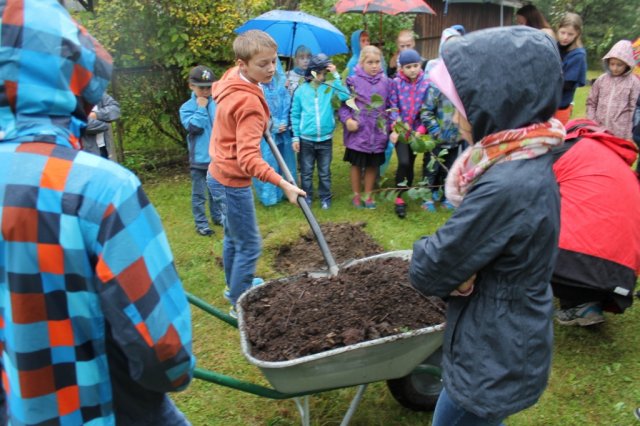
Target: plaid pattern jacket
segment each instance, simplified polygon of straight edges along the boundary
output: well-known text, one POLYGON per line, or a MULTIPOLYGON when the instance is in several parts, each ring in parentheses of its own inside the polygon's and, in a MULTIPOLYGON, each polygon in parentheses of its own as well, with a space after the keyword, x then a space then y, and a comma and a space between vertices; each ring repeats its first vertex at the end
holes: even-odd
POLYGON ((9 425, 115 425, 112 364, 107 353, 115 351, 126 361, 122 371, 116 372, 150 393, 183 389, 190 380, 195 362, 191 352, 190 310, 159 218, 133 173, 101 157, 76 150, 78 124, 84 121, 93 104, 99 101, 111 74, 111 58, 55 0, 0 0, 0 340, 2 383, 9 425))

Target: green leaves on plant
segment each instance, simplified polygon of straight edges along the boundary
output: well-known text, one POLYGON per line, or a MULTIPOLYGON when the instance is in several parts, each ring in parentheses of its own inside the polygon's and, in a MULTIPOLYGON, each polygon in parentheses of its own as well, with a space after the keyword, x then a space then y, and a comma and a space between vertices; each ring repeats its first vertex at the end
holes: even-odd
POLYGON ((380 95, 376 93, 371 96, 371 101, 370 99, 369 106, 370 108, 375 109, 382 107, 385 103, 385 102, 381 95, 380 95))
POLYGON ((358 106, 356 105, 355 98, 351 98, 346 101, 345 102, 346 105, 353 110, 357 112, 361 111, 360 110, 358 106))

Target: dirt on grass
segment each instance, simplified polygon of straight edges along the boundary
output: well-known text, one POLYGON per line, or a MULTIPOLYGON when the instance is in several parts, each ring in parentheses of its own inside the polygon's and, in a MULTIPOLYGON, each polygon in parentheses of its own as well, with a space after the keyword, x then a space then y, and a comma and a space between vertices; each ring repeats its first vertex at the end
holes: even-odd
MULTIPOLYGON (((381 253, 385 250, 370 236, 364 230, 366 222, 350 223, 338 223, 328 222, 320 225, 323 234, 336 263, 340 264, 349 260, 362 258, 381 253)), ((310 229, 305 235, 301 236, 299 240, 291 244, 280 247, 276 255, 275 270, 285 275, 291 275, 307 271, 327 270, 327 266, 314 235, 310 229)))
POLYGON ((242 317, 249 342, 252 347, 251 356, 266 361, 285 361, 341 347, 439 324, 444 322, 445 303, 437 297, 424 297, 409 284, 408 261, 398 258, 378 258, 351 266, 340 271, 336 277, 312 278, 306 274, 276 281, 254 290, 242 300, 242 317))

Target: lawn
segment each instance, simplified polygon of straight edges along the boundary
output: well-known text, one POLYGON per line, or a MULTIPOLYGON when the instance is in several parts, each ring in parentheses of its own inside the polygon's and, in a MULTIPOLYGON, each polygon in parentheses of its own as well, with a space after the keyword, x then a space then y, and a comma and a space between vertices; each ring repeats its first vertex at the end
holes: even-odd
MULTIPOLYGON (((607 315, 606 323, 598 329, 565 328, 556 326, 553 368, 549 385, 538 404, 506 420, 506 425, 627 425, 635 423, 631 409, 640 405, 640 338, 637 332, 640 321, 640 309, 636 304, 623 315, 607 315)), ((176 259, 176 264, 186 290, 216 306, 227 309, 227 302, 223 299, 224 279, 218 259, 221 255, 221 228, 211 239, 195 234, 190 207, 190 183, 187 169, 160 175, 145 182, 144 187, 161 216, 176 259)), ((324 212, 314 205, 313 210, 319 222, 334 221, 367 221, 366 231, 387 250, 409 249, 420 236, 432 233, 447 220, 449 212, 427 213, 422 211, 417 202, 410 202, 407 219, 401 220, 396 217, 391 203, 379 203, 377 210, 354 210, 351 206, 347 164, 342 161, 341 132, 337 132, 334 146, 333 175, 334 204, 330 210, 324 212)), ((277 401, 259 397, 195 379, 187 390, 172 397, 194 425, 246 426, 251 425, 300 425, 296 407, 292 401, 277 401)), ((194 348, 198 366, 251 382, 268 385, 258 370, 247 362, 241 353, 237 330, 193 307, 194 348)), ((268 279, 277 277, 272 265, 277 246, 298 239, 299 234, 309 229, 301 211, 294 205, 283 203, 269 208, 258 205, 257 212, 265 249, 258 265, 258 275, 268 279)), ((397 425, 425 425, 430 423, 431 414, 413 412, 403 408, 392 398, 384 383, 376 383, 369 387, 351 422, 352 426, 397 425)), ((339 425, 356 388, 349 388, 315 395, 311 400, 311 424, 315 426, 339 425)), ((587 89, 582 89, 577 93, 575 116, 583 115, 587 89)), ((391 180, 395 165, 393 161, 385 177, 391 180)))

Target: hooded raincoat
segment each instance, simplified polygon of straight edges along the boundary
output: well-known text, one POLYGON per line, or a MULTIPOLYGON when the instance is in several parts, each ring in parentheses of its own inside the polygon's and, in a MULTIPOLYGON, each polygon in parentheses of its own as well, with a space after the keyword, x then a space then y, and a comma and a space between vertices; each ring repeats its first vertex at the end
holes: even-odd
POLYGON ((191 321, 189 308, 160 219, 134 174, 115 163, 78 149, 78 123, 85 123, 93 104, 99 102, 112 74, 111 56, 80 26, 56 0, 11 0, 0 2, 0 30, 3 39, 0 49, 0 212, 0 349, 2 360, 3 403, 0 412, 13 425, 74 424, 113 425, 120 421, 119 415, 131 419, 157 416, 166 399, 165 392, 183 389, 189 382, 195 362, 191 352, 191 321))
MULTIPOLYGON (((426 237, 414 243, 410 274, 412 285, 425 294, 448 298, 443 349, 443 383, 450 398, 467 411, 486 419, 501 419, 536 403, 546 386, 551 364, 553 333, 552 320, 553 308, 550 280, 556 258, 559 227, 559 193, 551 168, 552 155, 546 154, 535 158, 499 163, 486 170, 473 184, 452 216, 433 236, 426 237), (474 291, 467 297, 449 296, 452 291, 469 278, 476 273, 474 291)), ((477 31, 445 43, 442 55, 472 128, 474 142, 503 130, 518 128, 550 119, 558 106, 562 82, 560 57, 553 41, 537 29, 518 26, 477 31)))
POLYGON ((583 289, 594 289, 603 292, 604 309, 618 313, 630 306, 633 300, 633 292, 640 269, 640 187, 637 176, 631 169, 639 151, 633 142, 616 137, 589 120, 576 120, 568 123, 567 142, 553 168, 560 187, 562 212, 559 246, 560 250, 553 278, 553 283, 575 288, 577 294, 583 289))
POLYGON ((350 132, 344 125, 344 145, 350 149, 368 154, 385 152, 388 139, 387 130, 390 125, 390 118, 385 111, 388 107, 391 90, 391 83, 382 70, 374 76, 367 74, 360 66, 356 66, 354 75, 347 78, 346 83, 352 93, 357 95, 355 102, 359 109, 357 111, 344 104, 339 108, 339 118, 343 124, 350 118, 355 119, 359 124, 358 131, 350 132), (371 108, 371 98, 375 93, 383 99, 383 104, 375 108, 371 108))
POLYGON ((635 64, 631 42, 626 40, 621 40, 615 44, 603 58, 603 62, 606 72, 597 79, 592 87, 587 100, 587 117, 610 131, 615 135, 621 138, 630 140, 632 138, 633 118, 636 102, 640 94, 640 80, 632 72, 635 64), (629 68, 623 75, 615 76, 611 75, 608 62, 612 57, 625 63, 629 68))

